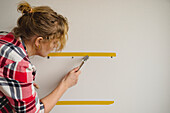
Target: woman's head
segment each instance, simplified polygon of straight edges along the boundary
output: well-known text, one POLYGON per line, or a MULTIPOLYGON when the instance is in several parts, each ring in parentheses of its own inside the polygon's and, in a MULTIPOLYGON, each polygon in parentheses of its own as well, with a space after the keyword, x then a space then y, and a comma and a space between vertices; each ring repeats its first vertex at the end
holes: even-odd
POLYGON ((18 5, 18 11, 22 12, 22 16, 18 19, 17 25, 18 26, 14 28, 12 32, 16 38, 21 37, 22 37, 23 40, 27 42, 31 42, 31 40, 33 40, 33 37, 35 37, 34 41, 32 41, 33 44, 34 42, 33 47, 35 45, 34 49, 37 46, 40 46, 37 48, 41 49, 45 49, 45 47, 41 47, 42 45, 40 44, 45 44, 49 46, 49 44, 53 43, 52 47, 56 48, 56 51, 61 51, 64 47, 66 43, 66 39, 68 28, 68 23, 66 18, 59 14, 58 14, 51 9, 50 7, 46 6, 31 7, 27 2, 23 2, 18 5), (41 43, 39 44, 38 44, 39 42, 36 43, 36 39, 40 39, 41 43))

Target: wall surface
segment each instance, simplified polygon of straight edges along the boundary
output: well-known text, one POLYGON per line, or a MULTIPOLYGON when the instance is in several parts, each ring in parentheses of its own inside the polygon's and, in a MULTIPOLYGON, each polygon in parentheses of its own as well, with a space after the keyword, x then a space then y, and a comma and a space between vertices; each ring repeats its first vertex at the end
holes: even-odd
MULTIPOLYGON (((62 96, 61 100, 114 100, 114 104, 101 106, 78 106, 66 106, 56 105, 50 113, 170 113, 170 58, 170 0, 35 0, 27 0, 32 6, 47 5, 54 9, 57 12, 67 17, 69 22, 69 39, 64 50, 71 52, 75 51, 82 52, 116 52, 117 56, 114 58, 108 58, 104 57, 100 58, 92 57, 87 61, 81 70, 82 72, 77 85, 71 88, 62 96)), ((54 57, 49 59, 35 56, 30 59, 37 69, 36 82, 41 87, 37 91, 40 98, 47 95, 53 90, 64 75, 73 68, 77 66, 81 63, 81 57, 72 58, 70 57, 54 57)), ((0 26, 0 30, 10 31, 16 24, 17 19, 21 14, 16 11, 18 0, 0 0, 0 11, 1 17, 0 26)))

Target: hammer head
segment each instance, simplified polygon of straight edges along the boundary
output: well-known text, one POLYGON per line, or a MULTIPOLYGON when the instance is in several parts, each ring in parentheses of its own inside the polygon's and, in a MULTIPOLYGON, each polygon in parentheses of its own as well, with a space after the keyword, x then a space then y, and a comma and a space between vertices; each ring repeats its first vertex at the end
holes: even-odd
POLYGON ((89 57, 87 54, 83 59, 83 61, 86 61, 89 57))

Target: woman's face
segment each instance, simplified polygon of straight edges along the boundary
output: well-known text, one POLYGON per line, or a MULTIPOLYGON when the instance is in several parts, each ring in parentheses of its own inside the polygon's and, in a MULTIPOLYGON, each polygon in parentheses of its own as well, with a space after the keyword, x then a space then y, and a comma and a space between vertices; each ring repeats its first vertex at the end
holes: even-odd
POLYGON ((49 53, 55 49, 56 48, 56 44, 58 40, 59 39, 54 39, 51 41, 42 41, 40 51, 39 49, 38 55, 43 57, 47 57, 49 53))

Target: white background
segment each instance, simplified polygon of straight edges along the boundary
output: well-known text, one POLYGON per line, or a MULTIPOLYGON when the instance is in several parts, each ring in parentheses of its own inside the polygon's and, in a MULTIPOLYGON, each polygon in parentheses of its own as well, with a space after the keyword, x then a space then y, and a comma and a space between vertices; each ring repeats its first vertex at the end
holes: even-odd
MULTIPOLYGON (((170 0, 35 0, 27 0, 32 6, 47 5, 49 6, 57 12, 67 17, 69 22, 69 39, 66 47, 63 51, 78 51, 82 52, 87 51, 100 52, 109 51, 116 52, 117 56, 116 58, 90 58, 85 64, 82 69, 82 73, 79 80, 78 84, 67 91, 60 100, 115 100, 114 104, 110 106, 56 106, 50 113, 170 113, 170 67, 170 0)), ((32 63, 37 67, 37 74, 36 81, 40 86, 40 90, 38 90, 39 96, 40 98, 50 93, 65 74, 70 70, 80 64, 82 58, 76 58, 72 59, 71 57, 63 58, 52 58, 48 59, 35 56, 31 58, 32 63)), ((17 20, 21 14, 16 11, 18 0, 0 0, 0 11, 1 17, 0 26, 0 30, 10 31, 16 24, 17 20)))

